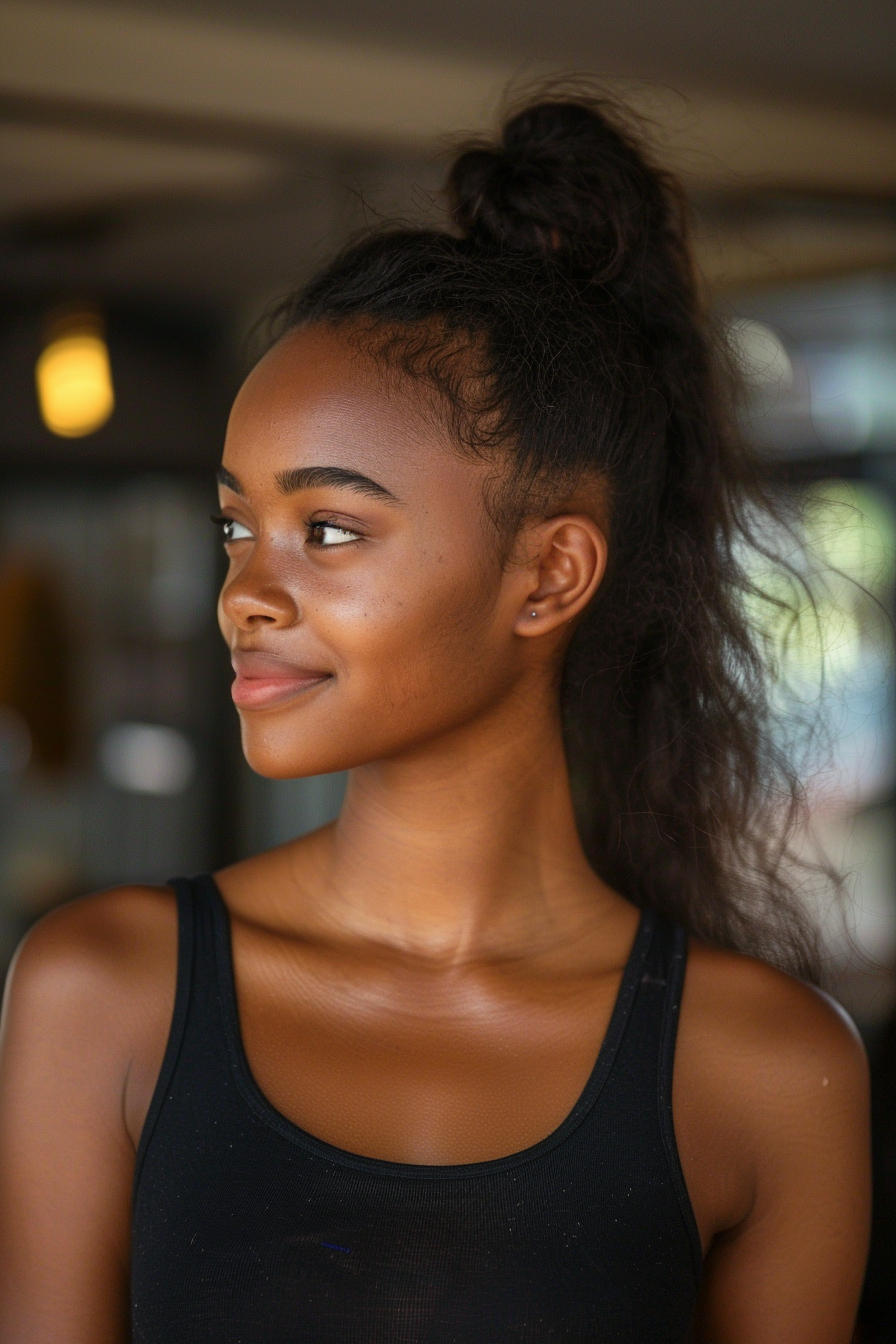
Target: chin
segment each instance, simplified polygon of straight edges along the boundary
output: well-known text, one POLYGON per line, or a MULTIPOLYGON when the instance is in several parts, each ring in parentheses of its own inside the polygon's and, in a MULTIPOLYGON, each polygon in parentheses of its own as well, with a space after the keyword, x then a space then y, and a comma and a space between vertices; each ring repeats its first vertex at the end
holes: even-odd
POLYGON ((346 768, 341 758, 334 758, 332 753, 284 750, 282 745, 277 749, 272 749, 265 744, 247 742, 244 732, 243 749, 247 763, 254 772, 262 777, 274 780, 296 779, 337 772, 346 768))
POLYGON ((310 725, 289 725, 279 716, 241 714, 241 732, 243 753, 251 769, 262 777, 278 780, 296 779, 339 772, 364 763, 374 755, 359 751, 357 738, 351 747, 339 734, 327 730, 310 731, 310 725))
POLYGON ((285 780, 337 773, 380 761, 391 760, 432 741, 434 736, 453 724, 420 722, 409 715, 397 726, 394 719, 402 719, 401 713, 391 713, 387 721, 381 703, 377 708, 366 703, 362 706, 341 707, 341 712, 290 719, 288 713, 242 711, 240 715, 243 753, 251 769, 265 778, 285 780))

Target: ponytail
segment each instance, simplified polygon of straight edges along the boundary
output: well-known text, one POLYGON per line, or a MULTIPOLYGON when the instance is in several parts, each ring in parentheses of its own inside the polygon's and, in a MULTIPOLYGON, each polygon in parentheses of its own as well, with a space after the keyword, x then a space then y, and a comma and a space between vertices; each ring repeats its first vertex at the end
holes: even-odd
POLYGON ((734 428, 725 370, 693 273, 684 199, 676 181, 655 166, 608 103, 576 94, 535 102, 507 120, 498 143, 477 142, 462 149, 449 172, 447 190, 453 230, 387 229, 353 244, 280 309, 279 332, 317 322, 352 325, 375 355, 434 388, 447 425, 464 449, 511 459, 493 503, 496 522, 508 531, 583 480, 604 482, 610 501, 610 568, 597 597, 573 637, 564 667, 563 698, 569 758, 584 841, 597 872, 635 903, 664 911, 711 944, 750 951, 812 978, 817 964, 812 930, 789 884, 788 836, 798 812, 798 788, 769 738, 765 663, 745 617, 743 555, 750 519, 765 503, 758 467, 734 428))

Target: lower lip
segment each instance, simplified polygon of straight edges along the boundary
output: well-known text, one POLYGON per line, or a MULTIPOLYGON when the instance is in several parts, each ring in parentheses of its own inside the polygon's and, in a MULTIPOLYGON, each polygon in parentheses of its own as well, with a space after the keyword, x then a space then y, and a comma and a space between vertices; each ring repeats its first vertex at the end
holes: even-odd
POLYGON ((289 678, 251 678, 238 675, 232 685, 232 698, 235 705, 240 708, 261 708, 279 704, 291 700, 303 692, 319 685, 330 679, 328 674, 315 677, 289 678))

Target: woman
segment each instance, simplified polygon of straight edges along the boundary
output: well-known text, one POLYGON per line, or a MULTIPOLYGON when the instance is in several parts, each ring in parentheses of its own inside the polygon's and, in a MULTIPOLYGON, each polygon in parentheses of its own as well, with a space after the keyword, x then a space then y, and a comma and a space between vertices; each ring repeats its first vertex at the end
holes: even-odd
POLYGON ((348 796, 338 823, 206 878, 101 893, 56 911, 25 942, 8 991, 0 1128, 1 1344, 219 1344, 698 1340, 729 1344, 847 1344, 860 1288, 868 1214, 866 1065, 853 1031, 830 1001, 749 951, 808 973, 812 947, 781 873, 787 799, 762 741, 762 669, 741 614, 737 542, 752 499, 748 460, 727 425, 675 190, 599 102, 560 96, 511 117, 499 145, 467 148, 450 171, 451 229, 386 231, 349 248, 282 308, 280 337, 244 384, 232 412, 219 479, 228 573, 219 604, 248 762, 274 779, 349 769, 348 796))

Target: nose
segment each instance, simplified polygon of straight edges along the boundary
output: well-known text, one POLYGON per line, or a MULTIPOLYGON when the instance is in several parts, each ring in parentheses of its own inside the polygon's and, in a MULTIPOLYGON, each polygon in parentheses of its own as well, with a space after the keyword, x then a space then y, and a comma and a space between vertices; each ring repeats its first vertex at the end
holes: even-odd
POLYGON ((288 589, 269 572, 264 573, 254 558, 238 573, 226 581, 222 590, 219 604, 221 616, 238 628, 247 632, 262 628, 286 628, 298 622, 301 614, 299 605, 288 589))

